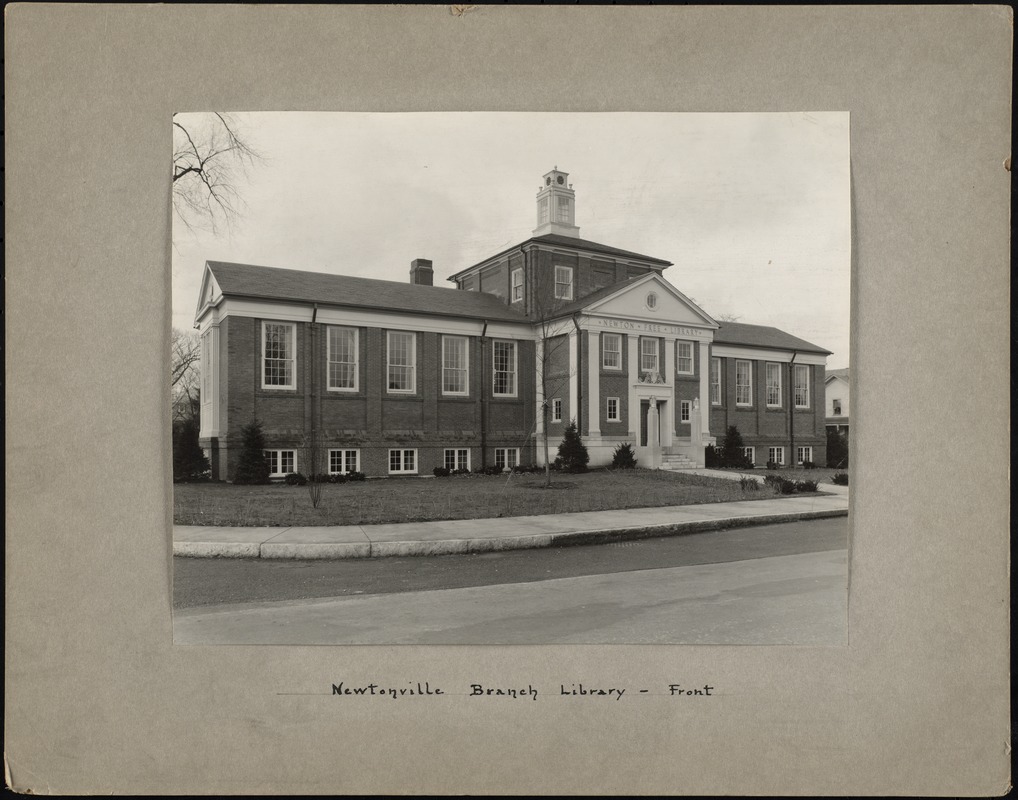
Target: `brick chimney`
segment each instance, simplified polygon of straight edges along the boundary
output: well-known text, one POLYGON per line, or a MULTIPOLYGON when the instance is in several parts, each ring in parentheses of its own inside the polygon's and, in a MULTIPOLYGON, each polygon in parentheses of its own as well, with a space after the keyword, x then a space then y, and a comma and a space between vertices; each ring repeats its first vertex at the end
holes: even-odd
POLYGON ((433 269, 431 260, 418 258, 412 261, 410 272, 410 279, 411 283, 416 285, 433 286, 433 269))

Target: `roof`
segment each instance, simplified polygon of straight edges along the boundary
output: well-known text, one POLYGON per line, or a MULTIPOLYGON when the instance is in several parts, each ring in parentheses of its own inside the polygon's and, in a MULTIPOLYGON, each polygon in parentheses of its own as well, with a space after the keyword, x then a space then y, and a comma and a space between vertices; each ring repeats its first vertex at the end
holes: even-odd
POLYGON ((765 348, 813 352, 830 355, 830 351, 773 327, 730 322, 720 322, 720 328, 714 332, 714 342, 718 344, 726 344, 765 348))
POLYGON ((847 381, 849 378, 849 368, 841 368, 843 369, 826 370, 826 380, 830 380, 832 378, 841 378, 847 381))
POLYGON ((580 238, 558 234, 546 234, 539 236, 533 237, 510 247, 454 274, 447 280, 453 280, 480 265, 500 257, 531 243, 562 246, 618 257, 640 260, 663 268, 672 265, 672 262, 580 238))
POLYGON ((525 315, 511 309, 501 300, 491 294, 365 278, 217 261, 208 261, 207 265, 224 295, 260 298, 272 300, 388 310, 412 313, 471 318, 484 320, 529 323, 525 315))

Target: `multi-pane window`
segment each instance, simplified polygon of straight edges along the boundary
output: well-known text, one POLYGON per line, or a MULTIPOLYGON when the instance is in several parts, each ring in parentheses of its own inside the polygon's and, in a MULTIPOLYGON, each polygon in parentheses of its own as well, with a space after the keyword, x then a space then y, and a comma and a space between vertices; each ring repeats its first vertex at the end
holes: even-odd
POLYGON ((294 388, 295 358, 295 328, 294 324, 263 322, 263 387, 286 388, 294 388))
POLYGON ((710 373, 710 400, 712 405, 721 405, 721 358, 711 358, 710 373))
POLYGON ((389 331, 387 340, 388 392, 413 393, 415 390, 415 363, 416 359, 415 344, 415 334, 405 332, 389 331))
POLYGON ((812 446, 800 446, 796 448, 797 452, 797 464, 801 465, 812 462, 812 446))
POLYGON ((620 421, 620 406, 618 397, 606 397, 606 419, 610 422, 616 422, 620 421))
POLYGON ((329 327, 328 332, 327 358, 328 364, 328 389, 338 391, 357 391, 358 375, 358 343, 357 328, 329 327))
POLYGON ((510 469, 519 465, 519 448, 495 448, 495 465, 503 469, 510 469))
POLYGON ((414 449, 391 449, 389 452, 389 473, 417 473, 416 459, 417 451, 414 449))
POLYGON ((442 368, 442 394, 457 395, 466 395, 468 391, 468 341, 467 337, 442 336, 443 355, 442 368))
POLYGON ((606 334, 602 334, 603 348, 603 359, 602 364, 604 369, 621 369, 622 365, 622 337, 618 334, 606 334))
POLYGON ((794 400, 796 408, 808 408, 810 403, 809 396, 809 365, 795 365, 794 370, 794 400))
POLYGON ((549 220, 549 198, 542 198, 539 202, 539 224, 546 224, 549 220))
POLYGON ((832 399, 832 411, 834 416, 840 416, 842 413, 842 405, 840 399, 832 399))
POLYGON ((461 470, 470 470, 470 451, 466 448, 458 448, 454 449, 444 449, 444 467, 450 471, 461 470))
POLYGON ((751 362, 747 360, 736 360, 736 404, 744 406, 752 405, 752 375, 751 362))
POLYGON ((755 464, 755 447, 741 447, 742 454, 747 461, 751 464, 755 464))
POLYGON ((562 422, 562 400, 559 398, 553 398, 551 404, 551 422, 562 422))
POLYGON ((691 416, 691 402, 687 400, 680 400, 680 423, 689 423, 691 416))
POLYGON ((512 302, 518 302, 523 300, 524 287, 523 278, 523 271, 520 267, 511 271, 511 298, 512 302))
POLYGON ((693 344, 690 342, 676 341, 677 365, 677 374, 693 374, 693 344))
POLYGON ((516 396, 516 343, 508 341, 493 341, 493 394, 497 396, 516 396))
POLYGON ((296 452, 293 450, 266 450, 262 453, 269 464, 270 472, 270 477, 281 477, 296 471, 296 452))
POLYGON ((781 403, 781 365, 776 363, 766 363, 766 403, 768 407, 780 407, 781 403))
POLYGON ((570 202, 569 198, 563 197, 557 197, 557 221, 567 223, 569 222, 570 210, 570 202))
POLYGON ((344 474, 359 471, 359 450, 355 449, 329 449, 329 470, 330 474, 344 474))
POLYGON ((645 338, 640 340, 641 348, 641 372, 658 372, 659 345, 657 339, 649 339, 645 338))
POLYGON ((555 299, 571 300, 573 297, 573 268, 566 266, 555 266, 555 299))
POLYGON ((782 465, 784 464, 784 447, 768 447, 768 461, 775 464, 782 465))

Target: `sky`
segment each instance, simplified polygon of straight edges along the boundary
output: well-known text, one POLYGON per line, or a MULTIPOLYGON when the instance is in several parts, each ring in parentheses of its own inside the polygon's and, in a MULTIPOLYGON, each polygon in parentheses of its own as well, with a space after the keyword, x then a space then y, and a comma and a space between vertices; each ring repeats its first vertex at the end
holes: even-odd
MULTIPOLYGON (((219 260, 409 282, 409 263, 417 257, 433 260, 436 285, 452 287, 447 276, 529 238, 536 224, 536 197, 543 174, 554 168, 567 172, 576 195, 576 221, 582 238, 671 261, 662 276, 713 316, 732 314, 739 322, 773 326, 830 350, 828 369, 848 367, 850 262, 849 122, 848 112, 729 113, 369 113, 263 112, 233 114, 247 142, 263 156, 238 181, 242 212, 230 229, 189 230, 173 216, 173 326, 191 329, 205 260, 219 260)), ((174 119, 188 127, 201 127, 201 115, 179 114, 174 119)))

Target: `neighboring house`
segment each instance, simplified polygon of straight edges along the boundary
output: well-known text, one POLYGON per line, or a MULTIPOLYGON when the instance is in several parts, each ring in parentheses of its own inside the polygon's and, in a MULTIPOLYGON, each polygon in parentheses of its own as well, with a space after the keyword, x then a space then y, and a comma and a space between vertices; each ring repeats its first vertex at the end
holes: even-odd
POLYGON ((828 429, 833 429, 847 434, 849 429, 850 400, 849 385, 849 368, 827 371, 825 384, 826 406, 826 415, 825 424, 828 429))
POLYGON ((704 467, 704 448, 734 424, 738 427, 754 463, 825 462, 826 441, 821 400, 828 351, 772 327, 717 322, 661 276, 669 261, 582 239, 575 224, 575 195, 564 172, 548 172, 537 198, 537 227, 530 238, 450 276, 457 289, 434 288, 431 261, 413 260, 408 283, 209 261, 205 268, 195 322, 201 336, 201 443, 213 466, 214 479, 231 479, 239 453, 242 427, 253 419, 262 420, 273 478, 306 468, 300 462, 300 442, 313 430, 326 442, 330 472, 363 471, 370 475, 430 475, 434 467, 467 468, 543 463, 545 425, 552 459, 568 422, 576 422, 594 466, 608 464, 618 444, 633 443, 641 467, 704 467))

